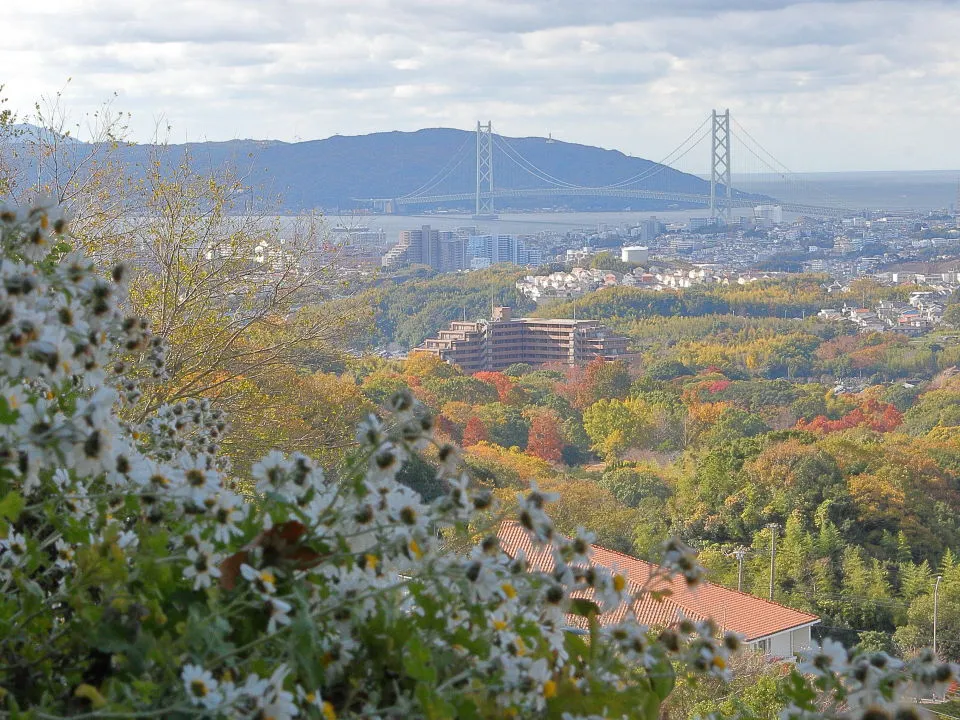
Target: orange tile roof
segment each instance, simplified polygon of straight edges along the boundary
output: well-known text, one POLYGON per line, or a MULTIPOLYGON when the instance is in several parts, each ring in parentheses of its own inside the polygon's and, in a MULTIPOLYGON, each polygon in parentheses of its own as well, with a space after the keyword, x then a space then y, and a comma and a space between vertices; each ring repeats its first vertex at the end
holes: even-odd
MULTIPOLYGON (((696 621, 711 618, 723 629, 742 634, 747 642, 751 642, 793 629, 818 623, 820 617, 770 601, 704 581, 693 588, 688 587, 682 575, 667 578, 657 574, 660 566, 593 544, 589 553, 593 562, 620 573, 627 579, 629 588, 636 599, 602 615, 601 623, 618 622, 631 610, 641 624, 664 627, 672 625, 682 616, 696 621), (649 594, 651 590, 668 591, 669 595, 657 600, 649 594)), ((553 560, 550 552, 535 545, 527 531, 514 520, 501 523, 498 534, 502 549, 512 557, 522 550, 531 568, 544 572, 553 571, 553 560)), ((570 617, 572 624, 580 624, 583 619, 570 617)))

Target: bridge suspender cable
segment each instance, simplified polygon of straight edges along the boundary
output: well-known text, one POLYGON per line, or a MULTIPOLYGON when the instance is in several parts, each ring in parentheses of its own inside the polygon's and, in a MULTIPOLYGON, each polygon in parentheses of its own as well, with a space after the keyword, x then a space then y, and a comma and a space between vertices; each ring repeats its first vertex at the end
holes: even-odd
POLYGON ((402 196, 400 199, 407 199, 426 194, 426 192, 434 188, 462 164, 467 154, 463 152, 471 141, 471 134, 467 132, 463 143, 450 159, 444 167, 422 186, 415 190, 402 196))

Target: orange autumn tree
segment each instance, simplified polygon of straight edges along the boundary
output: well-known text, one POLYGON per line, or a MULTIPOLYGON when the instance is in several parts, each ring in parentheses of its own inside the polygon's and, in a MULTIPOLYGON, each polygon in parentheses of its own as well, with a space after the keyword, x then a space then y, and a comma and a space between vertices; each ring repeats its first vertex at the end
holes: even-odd
POLYGON ((494 386, 497 390, 499 401, 504 404, 511 405, 522 405, 526 399, 526 395, 522 388, 517 387, 514 381, 502 372, 490 371, 482 371, 474 373, 473 377, 494 386))
POLYGON ((562 451, 564 444, 564 440, 558 419, 555 414, 548 412, 542 412, 535 415, 531 420, 527 452, 532 455, 552 463, 560 463, 562 459, 562 451))
POLYGON ((472 416, 468 420, 464 429, 462 443, 464 447, 467 447, 489 439, 489 433, 487 428, 483 422, 476 416, 472 416))
POLYGON ((874 397, 868 397, 860 402, 859 406, 847 413, 837 420, 831 420, 821 414, 809 422, 800 419, 795 428, 821 434, 826 434, 858 427, 866 427, 878 432, 891 432, 900 426, 903 421, 903 414, 892 405, 878 400, 874 397))
POLYGON ((583 368, 575 367, 567 370, 565 380, 557 384, 556 391, 578 409, 583 410, 599 400, 624 399, 628 396, 632 380, 630 376, 628 366, 622 361, 609 362, 598 356, 583 368))

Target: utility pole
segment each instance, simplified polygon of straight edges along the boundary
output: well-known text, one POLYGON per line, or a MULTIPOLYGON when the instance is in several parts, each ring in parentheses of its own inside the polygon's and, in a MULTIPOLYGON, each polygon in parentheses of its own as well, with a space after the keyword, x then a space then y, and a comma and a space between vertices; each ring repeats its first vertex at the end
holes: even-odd
POLYGON ((933 627, 933 651, 935 658, 937 654, 937 633, 938 611, 938 593, 940 584, 942 579, 942 575, 938 575, 936 579, 934 593, 933 627))
POLYGON ((743 578, 743 566, 744 558, 747 553, 746 549, 741 547, 734 550, 732 554, 737 558, 738 564, 738 581, 737 590, 742 592, 743 578))
POLYGON ((770 570, 769 593, 769 598, 772 602, 774 598, 775 582, 775 571, 776 545, 777 533, 779 529, 779 525, 775 523, 769 523, 766 527, 770 530, 771 536, 771 549, 770 570))

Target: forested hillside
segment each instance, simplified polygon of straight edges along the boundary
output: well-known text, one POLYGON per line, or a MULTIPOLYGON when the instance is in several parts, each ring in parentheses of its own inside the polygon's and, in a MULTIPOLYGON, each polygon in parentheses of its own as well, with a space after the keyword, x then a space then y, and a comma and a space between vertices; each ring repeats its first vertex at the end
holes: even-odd
MULTIPOLYGON (((441 434, 462 446, 474 475, 505 499, 532 480, 560 496, 553 513, 563 532, 586 526, 607 546, 656 560, 661 542, 675 533, 698 549, 715 582, 737 586, 736 548, 745 548, 744 589, 765 596, 769 581, 771 523, 777 538, 776 599, 823 616, 821 631, 851 644, 884 636, 889 650, 907 653, 930 642, 933 578, 941 573, 941 627, 960 627, 960 377, 955 376, 960 350, 951 331, 914 339, 895 333, 857 334, 847 325, 817 319, 815 311, 838 300, 827 295, 818 276, 795 276, 747 285, 655 293, 628 288, 603 289, 576 302, 577 316, 597 318, 629 336, 634 354, 628 362, 594 362, 585 368, 512 366, 503 372, 468 375, 429 356, 414 355, 404 362, 369 359, 348 364, 344 374, 372 404, 382 404, 396 389, 407 388, 436 413, 441 434)), ((449 306, 460 296, 479 312, 485 309, 484 294, 460 276, 440 277, 379 289, 378 333, 412 343, 455 314, 449 306), (432 315, 430 297, 449 312, 432 315)), ((440 491, 432 469, 423 463, 405 469, 404 480, 428 495, 440 491)), ((905 296, 910 288, 891 288, 861 280, 851 292, 868 301, 905 296)), ((482 279, 509 295, 510 272, 494 268, 482 279)), ((536 309, 541 316, 570 316, 574 306, 561 304, 536 309)), ((942 649, 960 659, 960 641, 946 639, 942 649)))

